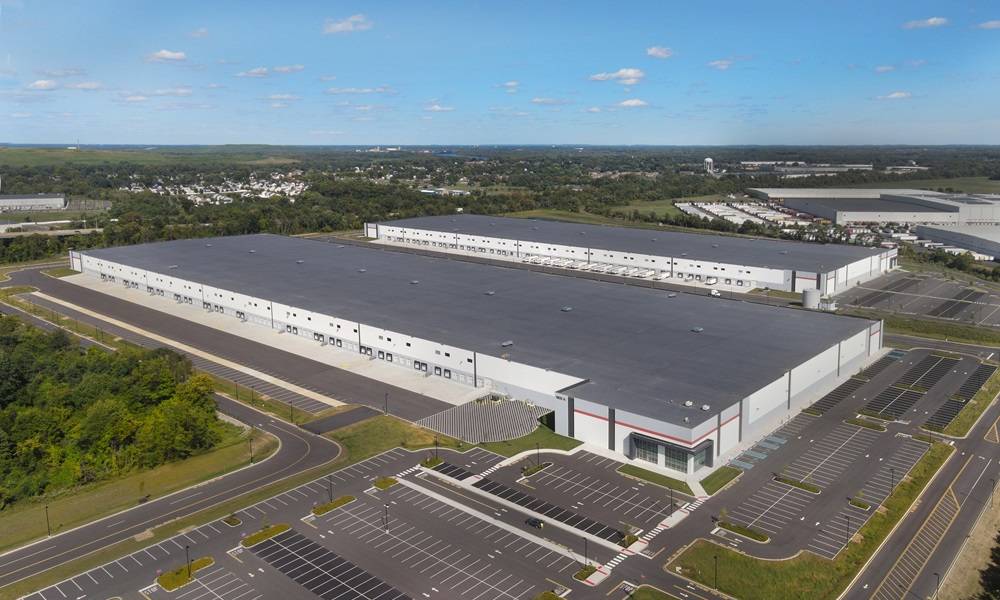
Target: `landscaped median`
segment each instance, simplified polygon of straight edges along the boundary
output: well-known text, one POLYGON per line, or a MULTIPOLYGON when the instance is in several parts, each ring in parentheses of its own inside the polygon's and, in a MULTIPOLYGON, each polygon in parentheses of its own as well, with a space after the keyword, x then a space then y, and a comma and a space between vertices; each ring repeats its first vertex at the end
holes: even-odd
POLYGON ((713 495, 728 484, 731 481, 738 477, 743 471, 737 468, 729 466, 722 466, 705 478, 699 482, 709 495, 713 495))
POLYGON ((190 566, 186 564, 178 568, 168 572, 163 573, 157 577, 156 581, 160 588, 168 592, 174 591, 192 581, 197 572, 214 564, 214 559, 208 555, 191 561, 190 566))
POLYGON ((393 477, 380 477, 373 481, 373 485, 377 490, 385 490, 392 486, 397 484, 399 482, 393 477))
POLYGON ((774 477, 775 481, 797 488, 810 493, 817 494, 821 493, 822 489, 820 487, 808 482, 799 480, 779 474, 774 477))
POLYGON ((876 550, 892 529, 907 512, 917 497, 954 449, 948 444, 939 443, 932 446, 883 503, 884 512, 874 512, 872 516, 835 560, 829 560, 805 551, 787 560, 768 560, 758 559, 706 540, 697 540, 666 566, 671 573, 676 572, 707 586, 715 586, 715 561, 718 556, 718 590, 746 600, 787 600, 805 598, 820 600, 835 598, 848 584, 876 550))
POLYGON ((286 531, 290 530, 290 525, 283 523, 266 526, 265 527, 245 537, 241 541, 241 545, 246 548, 251 547, 266 540, 276 536, 286 531))
POLYGON ((845 423, 881 432, 885 432, 887 430, 885 426, 879 423, 860 417, 854 417, 856 418, 845 419, 845 423))
POLYGON ((346 505, 356 500, 355 496, 345 495, 326 503, 314 506, 312 509, 312 514, 316 516, 321 516, 335 509, 346 505))
POLYGON ((596 566, 592 564, 588 564, 584 566, 574 574, 574 578, 581 581, 585 581, 589 577, 597 570, 596 566))
POLYGON ((618 472, 623 475, 642 480, 692 496, 694 496, 694 492, 686 482, 673 478, 629 464, 625 464, 618 468, 618 472))
POLYGON ((752 528, 728 521, 720 520, 716 524, 723 529, 761 543, 766 543, 770 541, 770 537, 762 532, 752 528))

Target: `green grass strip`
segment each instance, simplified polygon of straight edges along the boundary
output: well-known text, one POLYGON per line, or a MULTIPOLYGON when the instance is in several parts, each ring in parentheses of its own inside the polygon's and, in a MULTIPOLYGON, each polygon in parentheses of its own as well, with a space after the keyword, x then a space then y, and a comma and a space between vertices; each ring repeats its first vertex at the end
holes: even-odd
POLYGON ((718 526, 729 531, 762 543, 768 542, 770 538, 764 533, 750 527, 727 521, 718 521, 718 526))
POLYGON ((629 464, 619 467, 618 472, 622 474, 649 482, 659 486, 681 492, 685 494, 693 496, 694 494, 690 487, 686 482, 673 478, 629 464))
POLYGON ((397 484, 399 482, 393 477, 381 477, 376 479, 373 483, 374 487, 380 490, 385 490, 392 486, 397 484))
POLYGON ((320 516, 340 507, 348 504, 356 500, 355 496, 345 495, 326 503, 314 506, 312 509, 312 514, 316 516, 320 516))
POLYGON ((248 548, 261 542, 276 536, 290 529, 290 525, 283 523, 265 527, 258 531, 245 537, 241 541, 241 545, 248 548))
POLYGON ((596 565, 588 564, 582 568, 574 574, 574 578, 581 581, 585 580, 597 570, 596 565))
POLYGON ((713 495, 741 474, 743 471, 734 467, 726 466, 722 466, 699 482, 709 495, 713 495))
POLYGON ((822 490, 820 487, 810 483, 801 481, 782 475, 778 475, 773 479, 777 482, 792 486, 814 494, 819 494, 822 490))
POLYGON ((168 592, 174 591, 192 581, 197 572, 214 564, 214 559, 209 556, 194 559, 190 565, 190 570, 186 564, 176 569, 164 573, 159 576, 156 581, 160 588, 168 592))
POLYGON ((860 418, 851 418, 844 421, 846 423, 881 432, 885 432, 887 430, 885 426, 875 422, 860 418))

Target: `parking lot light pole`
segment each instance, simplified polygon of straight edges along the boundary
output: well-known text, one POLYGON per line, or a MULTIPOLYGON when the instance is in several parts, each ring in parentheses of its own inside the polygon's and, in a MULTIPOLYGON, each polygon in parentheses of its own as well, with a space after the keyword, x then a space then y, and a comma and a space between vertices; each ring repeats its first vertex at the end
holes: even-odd
POLYGON ((850 516, 845 513, 846 525, 847 523, 847 528, 845 532, 845 550, 849 544, 850 538, 850 516))
POLYGON ((190 580, 191 577, 191 564, 189 554, 189 546, 185 545, 186 566, 187 568, 187 575, 190 580))
POLYGON ((328 489, 328 493, 329 501, 331 502, 333 501, 332 494, 332 481, 331 474, 327 476, 328 489))
POLYGON ((937 600, 939 596, 939 591, 941 578, 939 572, 934 572, 936 573, 933 573, 936 579, 936 584, 934 596, 934 600, 937 600))
POLYGON ((670 501, 670 511, 669 516, 672 516, 673 513, 675 508, 673 492, 674 492, 673 488, 667 488, 669 489, 670 501))
POLYGON ((439 442, 438 438, 436 435, 434 439, 435 453, 435 460, 439 460, 438 452, 439 442))
POLYGON ((990 478, 991 485, 990 492, 990 506, 992 509, 993 505, 993 501, 994 491, 996 486, 996 482, 995 478, 990 478))
POLYGON ((894 484, 895 478, 894 480, 895 469, 892 467, 890 467, 891 484, 890 487, 890 494, 894 492, 894 484))
POLYGON ((254 461, 253 454, 253 428, 251 428, 250 435, 248 438, 249 448, 249 461, 252 465, 254 461))
POLYGON ((714 555, 714 588, 718 591, 718 555, 714 555))
POLYGON ((585 537, 583 538, 584 542, 584 559, 585 557, 584 565, 585 567, 589 565, 588 550, 588 539, 585 537))
POLYGON ((384 414, 388 416, 388 403, 389 393, 385 391, 384 398, 384 414))
POLYGON ((541 464, 540 463, 540 444, 537 442, 535 443, 536 447, 536 466, 541 464))
POLYGON ((388 512, 389 506, 386 502, 386 504, 384 504, 384 510, 385 528, 387 534, 389 531, 389 521, 388 512))
POLYGON ((46 524, 47 532, 47 536, 51 537, 51 533, 49 516, 48 505, 45 505, 44 509, 45 515, 46 524))

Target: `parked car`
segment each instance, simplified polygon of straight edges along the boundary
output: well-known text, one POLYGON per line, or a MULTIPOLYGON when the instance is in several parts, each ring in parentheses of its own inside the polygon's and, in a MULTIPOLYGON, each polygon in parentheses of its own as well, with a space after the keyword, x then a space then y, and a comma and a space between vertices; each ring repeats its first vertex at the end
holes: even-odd
POLYGON ((539 529, 544 529, 544 521, 537 518, 530 518, 526 520, 526 524, 534 528, 539 529))

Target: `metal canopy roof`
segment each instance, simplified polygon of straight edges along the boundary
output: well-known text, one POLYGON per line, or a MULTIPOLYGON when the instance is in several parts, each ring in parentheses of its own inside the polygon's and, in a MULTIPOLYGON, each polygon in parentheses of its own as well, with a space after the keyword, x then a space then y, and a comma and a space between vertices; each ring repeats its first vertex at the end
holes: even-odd
POLYGON ((868 257, 880 255, 884 250, 858 246, 804 243, 780 240, 608 226, 579 224, 557 221, 474 215, 435 216, 389 221, 384 224, 407 228, 573 246, 757 267, 814 272, 827 272, 868 257))
POLYGON ((500 267, 273 235, 257 235, 173 241, 87 251, 83 254, 363 323, 497 357, 505 353, 516 361, 588 380, 571 391, 574 396, 680 425, 695 425, 777 379, 800 363, 870 326, 868 320, 601 282, 500 267), (708 413, 699 409, 703 403, 712 406, 708 413), (695 407, 683 407, 685 400, 693 400, 695 407))

